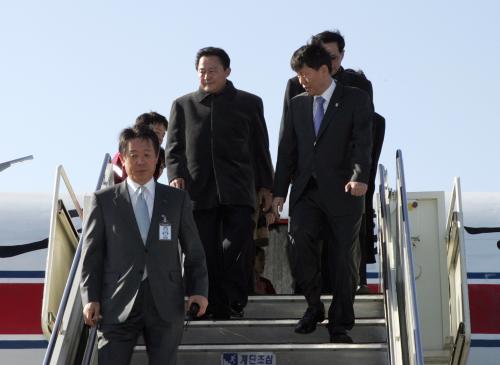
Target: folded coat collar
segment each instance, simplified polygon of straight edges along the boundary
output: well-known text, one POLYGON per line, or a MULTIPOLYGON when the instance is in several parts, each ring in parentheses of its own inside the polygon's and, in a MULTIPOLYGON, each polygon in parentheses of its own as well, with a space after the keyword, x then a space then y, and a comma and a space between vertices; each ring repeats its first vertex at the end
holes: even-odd
POLYGON ((226 81, 226 85, 222 91, 220 93, 216 94, 209 93, 204 90, 200 87, 194 94, 194 97, 196 101, 201 102, 208 98, 212 96, 231 96, 235 94, 236 93, 236 89, 231 81, 227 80, 226 81))

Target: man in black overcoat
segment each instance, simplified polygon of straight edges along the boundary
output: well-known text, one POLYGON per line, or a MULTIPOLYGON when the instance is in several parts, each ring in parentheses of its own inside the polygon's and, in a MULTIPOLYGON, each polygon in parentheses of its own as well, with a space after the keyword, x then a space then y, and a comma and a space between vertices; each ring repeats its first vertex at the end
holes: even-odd
POLYGON ((247 301, 247 290, 248 274, 245 268, 245 251, 252 242, 254 224, 252 216, 257 199, 262 209, 269 209, 271 204, 272 170, 267 129, 264 117, 262 100, 257 96, 235 88, 227 78, 231 72, 229 55, 220 48, 208 47, 200 50, 196 57, 196 67, 200 82, 199 90, 174 100, 171 110, 166 152, 167 171, 171 186, 188 190, 193 202, 194 217, 205 249, 209 276, 209 313, 216 319, 228 318, 232 315, 241 316, 247 301))

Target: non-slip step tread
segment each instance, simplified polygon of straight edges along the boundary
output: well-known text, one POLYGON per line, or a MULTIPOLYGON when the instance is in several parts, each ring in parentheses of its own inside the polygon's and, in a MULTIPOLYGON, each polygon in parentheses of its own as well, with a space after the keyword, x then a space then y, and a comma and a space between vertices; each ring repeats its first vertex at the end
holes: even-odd
MULTIPOLYGON (((309 334, 298 334, 294 332, 294 328, 297 323, 297 320, 270 320, 268 321, 233 321, 229 323, 220 322, 201 324, 196 327, 190 328, 184 332, 182 343, 184 345, 211 344, 268 344, 279 343, 283 344, 290 343, 300 344, 313 343, 329 343, 329 334, 326 326, 328 322, 319 323, 315 331, 309 334)), ((357 323, 349 333, 355 344, 370 343, 382 343, 386 341, 387 335, 385 324, 385 320, 381 319, 373 320, 358 320, 357 323)))
MULTIPOLYGON (((305 302, 305 297, 302 295, 281 295, 252 295, 248 297, 248 302, 257 301, 300 301, 305 302)), ((383 301, 383 294, 364 294, 355 296, 355 301, 383 301)), ((321 295, 321 300, 327 301, 331 301, 333 299, 333 295, 321 295)))
MULTIPOLYGON (((232 327, 236 326, 249 327, 261 327, 270 326, 274 327, 279 326, 293 326, 297 323, 297 319, 233 319, 229 320, 199 320, 189 322, 188 329, 192 328, 207 327, 232 327)), ((355 326, 385 326, 386 322, 384 318, 359 318, 355 320, 355 326)), ((321 324, 326 325, 329 321, 325 319, 321 324)))
MULTIPOLYGON (((307 307, 307 304, 303 296, 256 296, 250 297, 247 305, 244 310, 244 319, 280 319, 301 318, 307 307)), ((354 310, 357 318, 380 318, 384 317, 384 306, 383 297, 374 295, 361 296, 354 303, 354 310)), ((330 305, 332 303, 331 296, 323 296, 322 301, 327 312, 330 305)))
POLYGON ((239 351, 256 351, 295 350, 309 350, 313 351, 320 350, 348 349, 361 350, 387 350, 387 343, 346 344, 319 343, 314 343, 310 344, 231 344, 219 344, 197 345, 179 345, 179 351, 239 351))

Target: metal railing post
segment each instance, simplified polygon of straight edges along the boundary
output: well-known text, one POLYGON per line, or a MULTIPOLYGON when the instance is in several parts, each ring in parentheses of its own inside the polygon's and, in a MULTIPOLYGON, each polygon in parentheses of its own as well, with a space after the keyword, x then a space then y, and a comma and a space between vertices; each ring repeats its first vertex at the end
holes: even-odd
POLYGON ((383 165, 379 165, 379 209, 378 216, 381 253, 381 267, 385 306, 388 328, 388 356, 390 364, 424 365, 424 360, 422 347, 413 263, 412 246, 410 236, 410 232, 403 164, 401 151, 399 149, 396 156, 397 174, 395 190, 393 194, 387 182, 387 171, 383 165), (391 202, 396 199, 396 205, 395 218, 391 213, 391 202))
POLYGON ((397 172, 397 183, 398 205, 397 213, 399 222, 398 227, 401 249, 402 258, 401 267, 403 270, 403 284, 406 308, 405 313, 406 320, 405 324, 410 324, 410 328, 406 332, 408 336, 408 341, 411 351, 409 355, 410 364, 424 365, 424 360, 421 339, 420 326, 416 287, 414 271, 414 265, 408 213, 408 204, 406 194, 406 188, 402 153, 399 149, 396 154, 397 172))
POLYGON ((457 176, 454 181, 453 191, 451 195, 447 221, 447 266, 449 289, 449 303, 451 320, 450 323, 450 331, 455 340, 452 352, 451 364, 465 364, 467 360, 471 338, 468 288, 465 256, 466 258, 464 234, 460 179, 457 176))

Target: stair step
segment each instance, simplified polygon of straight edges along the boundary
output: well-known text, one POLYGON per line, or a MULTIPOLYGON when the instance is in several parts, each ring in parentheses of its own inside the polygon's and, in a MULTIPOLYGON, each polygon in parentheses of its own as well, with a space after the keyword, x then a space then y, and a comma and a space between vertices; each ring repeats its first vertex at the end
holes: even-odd
MULTIPOLYGON (((244 319, 286 319, 301 318, 307 306, 304 296, 278 295, 273 296, 250 296, 248 303, 244 310, 244 319)), ((384 318, 384 312, 383 295, 360 295, 355 298, 354 307, 356 318, 384 318)), ((326 309, 328 309, 332 300, 332 296, 321 296, 326 309)))
MULTIPOLYGON (((184 333, 182 343, 183 345, 206 344, 270 344, 277 343, 281 344, 292 343, 296 344, 319 343, 329 343, 329 335, 326 327, 327 321, 319 324, 317 329, 312 333, 306 335, 294 333, 294 328, 297 323, 297 319, 282 319, 278 320, 240 320, 218 321, 199 321, 191 322, 188 328, 184 333)), ((349 333, 355 344, 378 343, 386 342, 385 319, 357 319, 354 327, 349 333)))
MULTIPOLYGON (((300 365, 307 364, 321 365, 342 364, 355 364, 388 365, 386 344, 376 344, 278 344, 256 345, 180 345, 178 355, 178 365, 185 365, 223 364, 222 359, 223 354, 249 354, 272 354, 276 357, 274 364, 300 365)), ((144 346, 137 346, 132 359, 132 364, 146 363, 147 359, 144 346)), ((256 361, 252 364, 266 364, 256 361)), ((244 363, 249 365, 253 362, 244 363)))

